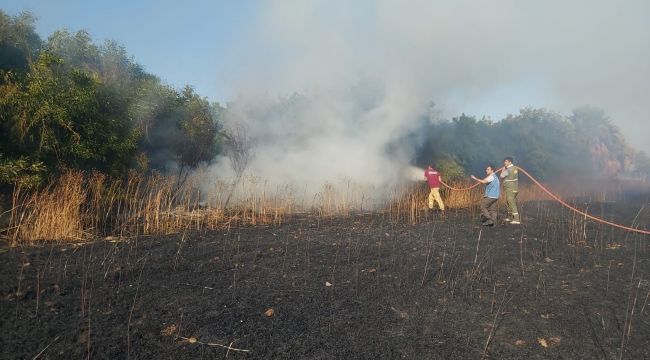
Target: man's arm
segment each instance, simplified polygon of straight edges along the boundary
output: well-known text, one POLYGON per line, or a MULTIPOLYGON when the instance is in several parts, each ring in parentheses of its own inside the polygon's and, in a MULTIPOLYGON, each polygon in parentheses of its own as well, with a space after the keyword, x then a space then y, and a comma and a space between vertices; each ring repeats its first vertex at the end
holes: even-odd
POLYGON ((491 180, 487 180, 493 175, 490 175, 483 179, 480 179, 476 177, 473 175, 471 175, 471 178, 478 182, 485 184, 486 184, 492 181, 491 180))

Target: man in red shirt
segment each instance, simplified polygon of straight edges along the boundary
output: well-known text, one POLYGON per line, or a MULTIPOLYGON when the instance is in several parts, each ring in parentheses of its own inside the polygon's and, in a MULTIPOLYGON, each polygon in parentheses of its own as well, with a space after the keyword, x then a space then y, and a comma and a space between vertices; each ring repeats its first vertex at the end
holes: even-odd
POLYGON ((427 181, 430 188, 430 193, 428 199, 428 205, 429 209, 433 210, 433 205, 434 199, 442 212, 446 209, 440 195, 439 189, 441 184, 441 175, 438 171, 434 169, 432 165, 428 165, 428 166, 424 173, 424 176, 427 181))

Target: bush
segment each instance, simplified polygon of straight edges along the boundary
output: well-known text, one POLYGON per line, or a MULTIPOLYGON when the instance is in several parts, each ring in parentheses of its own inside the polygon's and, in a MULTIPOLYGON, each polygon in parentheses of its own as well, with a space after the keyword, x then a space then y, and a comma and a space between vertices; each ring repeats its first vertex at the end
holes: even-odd
POLYGON ((450 158, 444 158, 436 161, 436 167, 441 173, 443 177, 446 181, 453 181, 462 180, 466 178, 467 176, 462 166, 459 165, 454 159, 450 158))
POLYGON ((13 160, 5 159, 0 153, 0 185, 18 185, 25 188, 33 188, 39 185, 43 180, 46 168, 42 162, 38 161, 32 161, 26 157, 22 157, 13 160))

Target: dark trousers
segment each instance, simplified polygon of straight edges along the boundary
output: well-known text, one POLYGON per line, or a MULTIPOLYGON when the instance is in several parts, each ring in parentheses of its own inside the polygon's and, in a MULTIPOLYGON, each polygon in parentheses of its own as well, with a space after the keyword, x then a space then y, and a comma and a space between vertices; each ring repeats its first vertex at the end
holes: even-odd
POLYGON ((481 212, 483 216, 487 220, 484 222, 493 223, 497 223, 497 203, 498 199, 484 197, 481 204, 481 212))

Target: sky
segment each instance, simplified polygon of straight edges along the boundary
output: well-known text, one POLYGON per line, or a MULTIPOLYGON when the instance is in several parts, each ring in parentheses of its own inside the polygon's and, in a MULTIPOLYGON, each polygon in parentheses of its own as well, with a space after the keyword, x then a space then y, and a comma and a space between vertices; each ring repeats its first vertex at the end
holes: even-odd
POLYGON ((226 101, 231 95, 231 90, 225 81, 225 75, 238 61, 231 56, 242 36, 255 21, 257 1, 191 1, 147 0, 128 1, 66 0, 58 1, 42 0, 0 0, 0 8, 13 16, 23 10, 30 10, 38 19, 35 30, 45 39, 57 29, 66 28, 71 31, 87 29, 95 41, 100 42, 106 39, 112 39, 125 46, 128 53, 149 72, 179 88, 190 83, 200 93, 216 101, 226 101))
POLYGON ((303 178, 320 170, 313 164, 335 164, 340 173, 359 177, 380 175, 390 160, 379 155, 390 140, 415 128, 415 120, 427 103, 434 102, 439 115, 448 119, 461 113, 498 120, 525 107, 543 107, 569 116, 572 109, 586 105, 601 107, 634 147, 650 153, 650 2, 646 0, 538 1, 500 0, 298 0, 186 1, 0 0, 0 8, 11 15, 28 8, 38 17, 37 30, 44 38, 58 28, 85 29, 98 41, 108 38, 120 42, 143 68, 175 86, 193 85, 200 94, 218 102, 235 102, 233 113, 266 148, 258 149, 256 162, 250 166, 261 174, 303 178), (305 94, 306 101, 289 106, 282 115, 272 105, 273 99, 296 93, 305 94), (302 168, 300 172, 272 172, 284 168, 302 168))

